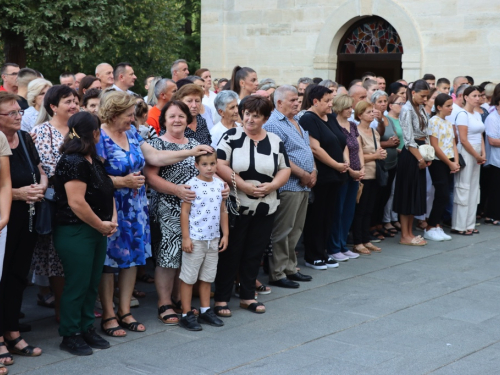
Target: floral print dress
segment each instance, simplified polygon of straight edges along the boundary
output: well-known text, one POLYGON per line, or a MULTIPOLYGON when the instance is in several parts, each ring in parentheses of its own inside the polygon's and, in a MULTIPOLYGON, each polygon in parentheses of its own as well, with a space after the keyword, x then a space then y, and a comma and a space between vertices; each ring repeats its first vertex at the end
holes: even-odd
MULTIPOLYGON (((149 219, 148 204, 144 185, 139 189, 124 188, 116 189, 114 195, 116 203, 118 222, 117 232, 108 239, 108 246, 106 258, 104 265, 113 268, 128 268, 145 264, 147 258, 151 256, 151 245, 149 219)), ((97 153, 103 160, 106 171, 111 176, 123 177, 131 173, 141 172, 145 165, 145 159, 140 148, 144 141, 133 125, 126 133, 129 144, 129 150, 125 150, 118 146, 101 128, 101 136, 97 148, 97 153)))
MULTIPOLYGON (((53 126, 48 121, 31 129, 37 136, 35 143, 36 148, 40 157, 41 166, 49 179, 49 186, 51 186, 50 179, 54 176, 55 172, 56 166, 61 156, 59 149, 64 140, 64 136, 53 126)), ((43 286, 48 286, 47 281, 38 277, 63 277, 64 275, 62 264, 58 255, 53 245, 52 234, 46 235, 39 235, 35 248, 32 261, 32 266, 35 277, 35 284, 43 286)))

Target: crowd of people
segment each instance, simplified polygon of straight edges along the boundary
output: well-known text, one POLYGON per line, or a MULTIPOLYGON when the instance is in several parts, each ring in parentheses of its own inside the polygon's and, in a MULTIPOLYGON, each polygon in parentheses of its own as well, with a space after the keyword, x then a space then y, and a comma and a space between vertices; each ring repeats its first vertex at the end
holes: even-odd
POLYGON ((19 333, 28 329, 19 322, 24 288, 32 281, 38 289, 37 304, 54 309, 62 340, 60 348, 76 355, 92 355, 92 348, 106 349, 111 345, 93 326, 99 316, 102 335, 125 337, 128 331, 143 332, 147 329, 130 312, 145 294, 136 288, 136 280, 155 284, 158 297, 158 318, 161 323, 199 332, 204 324, 220 327, 232 313, 231 297, 237 296, 240 308, 259 314, 267 312, 257 295, 271 293, 271 287, 296 288, 313 278, 301 272, 297 258, 296 245, 303 240, 305 267, 320 271, 338 267, 340 263, 381 252, 384 239, 398 236, 401 246, 425 246, 430 241, 452 240, 442 227, 450 227, 452 235, 478 235, 477 221, 500 226, 500 199, 494 191, 500 178, 500 86, 488 81, 475 86, 472 77, 436 78, 430 73, 410 84, 402 79, 391 83, 369 71, 346 87, 328 79, 301 77, 296 83, 279 85, 270 77, 259 81, 255 69, 236 66, 230 78, 212 79, 210 69, 200 69, 190 76, 187 61, 180 59, 171 64, 171 78, 151 75, 143 81, 148 94, 144 98, 131 91, 137 79, 130 63, 96 65, 95 75, 62 73, 57 85, 43 78, 42 73, 7 62, 1 67, 0 120, 0 374, 6 374, 16 355, 39 356, 43 350, 26 342, 19 333), (269 276, 268 286, 257 280, 262 264, 269 276), (154 276, 145 272, 147 258, 154 259, 154 276), (200 307, 191 306, 194 293, 200 296, 200 307))

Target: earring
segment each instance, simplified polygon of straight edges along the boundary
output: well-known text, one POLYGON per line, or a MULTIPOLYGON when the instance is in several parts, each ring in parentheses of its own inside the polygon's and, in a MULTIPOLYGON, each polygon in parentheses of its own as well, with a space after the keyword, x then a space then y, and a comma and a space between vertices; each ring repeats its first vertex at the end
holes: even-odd
POLYGON ((58 115, 57 114, 57 112, 54 112, 54 116, 58 115))

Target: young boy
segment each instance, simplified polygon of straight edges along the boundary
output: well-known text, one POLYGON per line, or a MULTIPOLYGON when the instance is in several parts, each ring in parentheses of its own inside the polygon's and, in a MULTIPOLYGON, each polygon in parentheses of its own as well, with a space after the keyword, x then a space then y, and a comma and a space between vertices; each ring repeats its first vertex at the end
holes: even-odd
POLYGON ((219 327, 225 324, 218 318, 210 307, 210 298, 211 284, 215 279, 218 260, 218 253, 227 249, 229 228, 228 223, 228 214, 225 207, 225 202, 222 198, 223 182, 219 179, 213 177, 217 169, 217 158, 215 152, 195 157, 195 165, 199 172, 198 176, 190 179, 187 183, 196 194, 195 200, 191 202, 182 201, 181 210, 182 247, 183 253, 180 277, 181 283, 181 303, 183 307, 182 317, 179 323, 181 327, 194 331, 203 330, 199 322, 219 327), (201 306, 198 321, 191 310, 192 289, 197 280, 199 280, 199 293, 201 306), (220 238, 219 222, 222 229, 222 238, 220 238))
POLYGON ((439 91, 440 93, 444 93, 448 95, 449 95, 450 87, 450 82, 448 79, 444 78, 439 78, 436 85, 437 91, 439 91))

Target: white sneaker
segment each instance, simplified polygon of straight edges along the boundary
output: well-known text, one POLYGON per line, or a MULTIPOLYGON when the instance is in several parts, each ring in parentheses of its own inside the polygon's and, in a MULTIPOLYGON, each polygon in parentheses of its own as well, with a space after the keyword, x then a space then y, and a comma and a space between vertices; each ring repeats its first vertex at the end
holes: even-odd
POLYGON ((436 228, 439 230, 440 234, 444 241, 452 240, 452 237, 446 234, 442 228, 440 227, 436 228))
POLYGON ((341 252, 333 254, 328 255, 336 261, 339 262, 348 261, 349 259, 350 258, 341 252))
POLYGON ((349 258, 350 259, 355 259, 359 258, 360 255, 353 252, 349 250, 343 253, 343 254, 349 258))
POLYGON ((428 240, 437 241, 443 241, 444 239, 441 235, 440 230, 439 232, 438 228, 433 228, 429 230, 424 230, 424 235, 423 237, 428 240))

